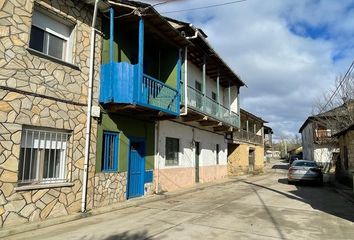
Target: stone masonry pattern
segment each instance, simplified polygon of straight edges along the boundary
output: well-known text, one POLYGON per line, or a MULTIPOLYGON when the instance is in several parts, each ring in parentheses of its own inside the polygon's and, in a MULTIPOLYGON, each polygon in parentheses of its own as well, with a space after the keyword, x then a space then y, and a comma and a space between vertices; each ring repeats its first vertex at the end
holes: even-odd
MULTIPOLYGON (((89 50, 92 12, 92 7, 84 5, 81 1, 71 0, 60 1, 56 0, 8 0, 0 2, 0 225, 6 227, 53 217, 61 216, 80 211, 81 201, 85 138, 86 111, 90 48, 89 50), (24 125, 69 130, 71 135, 69 142, 66 171, 67 180, 71 185, 51 188, 24 190, 18 187, 18 167, 20 154, 22 131, 24 125), (76 67, 54 61, 32 54, 28 49, 33 9, 35 5, 74 24, 75 35, 73 53, 73 63, 76 67)), ((97 126, 97 122, 93 120, 92 125, 89 171, 88 194, 88 209, 93 207, 94 166, 97 126)), ((94 88, 94 104, 98 104, 99 69, 101 58, 101 36, 96 33, 94 88)))
POLYGON ((100 207, 120 202, 123 202, 126 198, 126 191, 127 173, 125 172, 123 173, 96 173, 95 178, 94 203, 94 207, 100 207))

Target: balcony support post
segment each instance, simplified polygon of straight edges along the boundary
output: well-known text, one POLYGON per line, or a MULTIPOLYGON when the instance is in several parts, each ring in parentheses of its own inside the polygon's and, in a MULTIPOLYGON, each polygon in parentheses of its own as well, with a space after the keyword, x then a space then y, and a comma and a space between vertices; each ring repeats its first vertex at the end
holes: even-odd
POLYGON ((249 137, 249 122, 247 119, 246 124, 246 133, 247 141, 249 139, 248 135, 249 137))
POLYGON ((229 113, 231 116, 231 85, 229 80, 228 93, 228 99, 229 107, 228 105, 229 109, 229 113))
MULTIPOLYGON (((112 79, 113 75, 113 67, 114 59, 113 61, 114 53, 114 45, 113 47, 114 41, 114 9, 112 6, 110 9, 110 30, 109 47, 109 62, 110 66, 109 69, 110 79, 112 79)), ((110 86, 108 91, 110 92, 109 96, 112 96, 112 86, 110 86)), ((112 80, 111 83, 112 85, 112 80)), ((113 97, 112 98, 113 100, 113 97)))
POLYGON ((218 68, 217 79, 217 98, 218 106, 217 115, 220 116, 220 75, 219 70, 218 68))
POLYGON ((140 17, 139 24, 139 40, 138 59, 138 77, 137 82, 138 96, 139 101, 142 101, 143 95, 143 91, 144 87, 143 86, 143 74, 144 56, 144 21, 142 17, 140 17))
POLYGON ((109 51, 111 71, 110 73, 111 75, 111 80, 112 78, 112 67, 113 63, 114 49, 113 45, 114 41, 114 9, 112 6, 110 9, 110 32, 109 47, 109 51))
POLYGON ((176 101, 175 106, 176 104, 176 110, 179 116, 180 112, 180 102, 181 98, 180 93, 181 75, 181 59, 182 49, 179 49, 178 53, 177 70, 177 93, 175 101, 176 101))
POLYGON ((206 98, 206 55, 204 55, 203 58, 203 84, 202 88, 203 98, 203 110, 205 110, 206 98))

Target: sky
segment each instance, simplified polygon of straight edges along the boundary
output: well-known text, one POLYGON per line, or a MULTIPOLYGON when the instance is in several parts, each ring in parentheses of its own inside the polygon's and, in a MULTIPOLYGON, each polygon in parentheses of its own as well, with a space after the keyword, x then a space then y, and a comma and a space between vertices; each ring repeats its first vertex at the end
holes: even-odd
MULTIPOLYGON (((273 130, 275 139, 286 138, 293 138, 306 118, 313 113, 313 107, 315 103, 324 93, 334 86, 335 78, 344 74, 354 59, 354 0, 250 0, 228 5, 192 11, 169 13, 168 12, 229 2, 233 0, 178 0, 159 5, 154 8, 163 15, 189 22, 201 29, 208 35, 208 41, 233 70, 238 74, 248 87, 242 87, 240 91, 240 102, 242 108, 264 119, 273 130)), ((152 4, 160 1, 143 1, 152 4)))

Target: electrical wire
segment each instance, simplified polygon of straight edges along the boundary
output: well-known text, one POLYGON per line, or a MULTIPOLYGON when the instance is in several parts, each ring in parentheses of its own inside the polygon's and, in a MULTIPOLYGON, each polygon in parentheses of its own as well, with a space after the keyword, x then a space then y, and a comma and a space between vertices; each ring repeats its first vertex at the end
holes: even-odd
POLYGON ((238 0, 236 1, 227 2, 223 3, 210 5, 198 7, 193 8, 185 9, 170 11, 162 12, 161 14, 177 13, 180 12, 192 11, 197 10, 211 8, 223 6, 228 5, 244 2, 249 0, 238 0))
POLYGON ((353 72, 354 68, 354 59, 347 71, 343 78, 341 80, 331 96, 330 97, 326 103, 322 108, 322 111, 324 111, 328 105, 332 100, 335 95, 336 95, 340 88, 348 78, 346 77, 348 76, 353 72))

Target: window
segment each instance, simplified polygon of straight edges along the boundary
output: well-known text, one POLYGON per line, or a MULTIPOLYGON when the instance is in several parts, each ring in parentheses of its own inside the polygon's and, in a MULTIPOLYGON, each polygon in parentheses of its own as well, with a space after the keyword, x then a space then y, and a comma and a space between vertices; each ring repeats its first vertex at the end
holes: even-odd
POLYGON ((65 173, 67 153, 68 141, 70 134, 66 132, 29 129, 24 129, 22 133, 19 168, 19 183, 22 184, 50 183, 65 182, 65 173))
POLYGON ((202 84, 200 82, 196 81, 195 83, 195 87, 197 91, 202 92, 202 84))
POLYGON ((197 90, 196 93, 196 107, 198 108, 202 108, 202 102, 203 98, 202 93, 202 85, 201 83, 196 81, 195 84, 195 89, 197 90))
POLYGON ((71 49, 72 51, 71 43, 72 27, 69 26, 56 19, 56 17, 51 17, 35 9, 33 13, 31 32, 29 46, 30 48, 56 58, 64 61, 71 62, 71 49))
POLYGON ((110 132, 104 132, 103 135, 103 156, 102 167, 102 171, 117 171, 118 169, 118 141, 119 137, 118 133, 110 132))
POLYGON ((165 148, 166 152, 166 165, 169 166, 175 166, 179 165, 179 161, 178 157, 179 151, 179 139, 166 137, 166 144, 165 148))
POLYGON ((217 112, 218 111, 217 96, 215 92, 212 92, 212 99, 214 102, 212 105, 211 110, 213 115, 214 113, 214 116, 217 112))
POLYGON ((218 166, 219 162, 219 144, 216 144, 216 163, 218 166))
POLYGON ((217 94, 214 92, 212 92, 212 98, 216 103, 217 101, 217 94))

